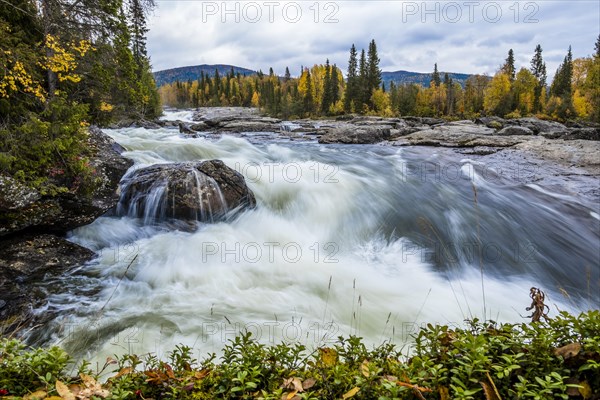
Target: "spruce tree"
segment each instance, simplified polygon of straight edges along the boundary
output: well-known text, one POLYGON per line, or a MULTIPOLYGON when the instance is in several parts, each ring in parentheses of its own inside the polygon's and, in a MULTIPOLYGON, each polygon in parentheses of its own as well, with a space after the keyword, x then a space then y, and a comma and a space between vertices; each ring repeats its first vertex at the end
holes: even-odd
POLYGON ((600 35, 599 35, 595 44, 595 57, 600 58, 600 35))
POLYGON ((381 84, 381 71, 379 67, 380 60, 378 57, 376 44, 373 39, 369 45, 368 52, 367 81, 367 85, 369 93, 369 99, 373 92, 378 89, 381 84))
POLYGON ((361 114, 363 111, 364 105, 368 103, 369 99, 368 90, 368 73, 367 67, 366 54, 364 49, 362 49, 360 58, 359 63, 358 91, 358 100, 356 103, 357 111, 361 114))
POLYGON ((546 66, 543 60, 542 55, 542 49, 540 44, 538 44, 535 49, 534 55, 531 61, 531 71, 536 78, 538 83, 534 91, 533 111, 537 112, 541 111, 542 106, 541 102, 542 94, 545 89, 546 85, 546 66))
POLYGON ((350 54, 347 73, 347 82, 345 95, 344 102, 344 110, 347 112, 353 112, 353 104, 356 105, 358 101, 358 71, 357 52, 354 44, 353 43, 350 50, 350 54))
POLYGON ((288 82, 291 78, 291 75, 288 67, 286 66, 284 77, 284 82, 288 82))
POLYGON ((512 49, 510 49, 508 53, 508 57, 506 59, 504 64, 501 69, 502 71, 508 75, 511 82, 515 81, 515 76, 516 72, 515 69, 515 65, 514 54, 512 49))
POLYGON ((332 104, 334 104, 338 102, 340 97, 339 92, 339 80, 338 69, 335 63, 332 68, 331 76, 332 98, 332 104))
POLYGON ((321 105, 321 112, 324 114, 328 114, 330 106, 331 106, 332 102, 333 93, 331 76, 331 70, 329 62, 327 58, 325 66, 325 73, 323 83, 323 91, 321 105))
POLYGON ((432 80, 431 78, 430 84, 435 84, 435 86, 439 86, 441 83, 441 79, 438 70, 437 63, 435 63, 434 66, 434 70, 432 76, 432 80))

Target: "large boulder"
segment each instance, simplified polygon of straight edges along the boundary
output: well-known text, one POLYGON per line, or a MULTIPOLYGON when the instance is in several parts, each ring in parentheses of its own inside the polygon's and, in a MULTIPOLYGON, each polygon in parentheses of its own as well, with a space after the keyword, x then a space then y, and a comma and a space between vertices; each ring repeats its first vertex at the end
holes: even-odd
POLYGON ((33 228, 37 232, 50 232, 62 234, 77 227, 89 224, 115 206, 118 202, 119 196, 117 192, 119 181, 134 162, 121 156, 124 149, 99 129, 91 127, 89 131, 88 146, 92 152, 89 163, 93 172, 92 176, 93 186, 91 193, 82 193, 78 191, 63 193, 53 196, 43 195, 36 190, 25 186, 9 176, 0 176, 0 237, 6 235, 33 228))
POLYGON ((242 175, 236 171, 228 167, 220 159, 201 162, 158 164, 136 170, 123 180, 121 197, 117 210, 118 214, 142 218, 148 223, 172 219, 212 222, 221 220, 245 209, 255 207, 256 201, 253 192, 248 188, 242 175))
POLYGON ((390 138, 391 128, 389 125, 367 125, 363 126, 347 125, 342 125, 333 128, 319 138, 319 143, 366 144, 377 143, 390 138))

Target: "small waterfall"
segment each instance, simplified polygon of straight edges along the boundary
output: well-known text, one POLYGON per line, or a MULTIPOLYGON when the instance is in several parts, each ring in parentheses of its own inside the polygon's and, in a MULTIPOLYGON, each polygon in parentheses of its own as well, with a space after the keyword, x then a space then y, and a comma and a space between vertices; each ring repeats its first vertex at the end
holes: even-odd
POLYGON ((120 198, 117 208, 117 215, 143 219, 144 226, 172 219, 178 219, 208 222, 215 222, 222 218, 229 210, 225 197, 217 181, 212 177, 207 175, 196 169, 196 165, 187 163, 171 165, 160 164, 135 171, 127 177, 122 185, 120 198))
POLYGON ((200 215, 196 214, 196 218, 197 220, 214 222, 215 216, 220 216, 224 211, 227 212, 228 208, 223 194, 218 184, 213 178, 201 173, 192 167, 190 171, 194 177, 195 185, 199 207, 200 215), (217 208, 213 213, 213 208, 212 204, 216 202, 217 208))

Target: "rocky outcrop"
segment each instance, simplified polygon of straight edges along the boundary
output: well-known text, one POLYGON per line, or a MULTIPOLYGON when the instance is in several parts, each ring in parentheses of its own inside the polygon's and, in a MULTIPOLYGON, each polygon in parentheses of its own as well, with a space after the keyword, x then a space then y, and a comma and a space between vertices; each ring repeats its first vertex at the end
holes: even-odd
POLYGON ((524 136, 534 135, 534 132, 529 128, 522 126, 510 125, 512 126, 507 126, 499 130, 496 134, 501 136, 505 136, 526 135, 524 136))
POLYGON ((40 322, 40 318, 49 318, 51 310, 47 310, 43 315, 35 315, 33 311, 42 307, 47 303, 47 296, 54 288, 58 291, 62 290, 59 280, 61 275, 93 258, 95 253, 87 249, 52 235, 37 235, 35 236, 25 236, 2 241, 0 248, 0 321, 4 321, 0 327, 0 333, 8 335, 16 328, 24 328, 40 322), (52 280, 58 281, 53 285, 52 280))
POLYGON ((319 143, 332 143, 355 144, 368 144, 377 143, 390 138, 391 127, 387 125, 362 125, 357 126, 348 124, 334 128, 319 138, 319 143))
POLYGON ((132 161, 121 156, 124 149, 101 131, 97 128, 89 128, 89 147, 93 153, 90 159, 90 167, 94 170, 92 178, 94 185, 91 193, 68 192, 59 194, 55 196, 44 196, 36 190, 25 186, 8 176, 0 176, 0 236, 17 233, 24 230, 34 229, 38 232, 51 232, 61 234, 73 229, 90 223, 116 205, 119 198, 117 191, 119 182, 121 178, 132 164, 132 161))
POLYGON ((143 218, 148 223, 173 219, 212 222, 221 220, 245 209, 255 207, 256 201, 253 192, 248 188, 242 175, 229 167, 227 167, 220 159, 201 162, 189 163, 159 164, 136 170, 124 179, 118 210, 120 214, 143 218))
POLYGON ((193 120, 199 122, 188 127, 192 130, 200 132, 209 131, 217 133, 226 132, 234 133, 251 132, 279 132, 281 129, 281 124, 282 120, 263 116, 258 113, 258 109, 239 107, 221 107, 217 108, 199 108, 193 116, 193 120))

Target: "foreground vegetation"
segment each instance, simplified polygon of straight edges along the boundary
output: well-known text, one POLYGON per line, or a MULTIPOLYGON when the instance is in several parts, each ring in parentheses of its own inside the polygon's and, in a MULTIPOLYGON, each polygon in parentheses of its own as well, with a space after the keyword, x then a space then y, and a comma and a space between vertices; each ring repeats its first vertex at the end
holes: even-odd
POLYGON ((128 355, 115 360, 109 358, 101 371, 92 372, 87 364, 80 365, 77 377, 67 372, 71 368, 69 356, 59 348, 29 348, 16 339, 0 341, 0 395, 7 399, 165 399, 341 399, 484 399, 489 400, 523 398, 537 399, 600 398, 600 311, 594 310, 575 316, 562 311, 557 317, 543 320, 543 313, 533 317, 537 322, 517 324, 497 324, 491 321, 469 320, 462 328, 428 325, 415 334, 412 349, 399 349, 389 342, 369 350, 358 337, 340 338, 334 345, 310 351, 300 344, 284 344, 266 346, 253 340, 250 334, 240 336, 225 346, 220 361, 213 355, 199 362, 192 357, 190 348, 180 345, 163 361, 151 354, 143 356, 128 355), (99 375, 112 370, 105 383, 98 383, 99 375))

